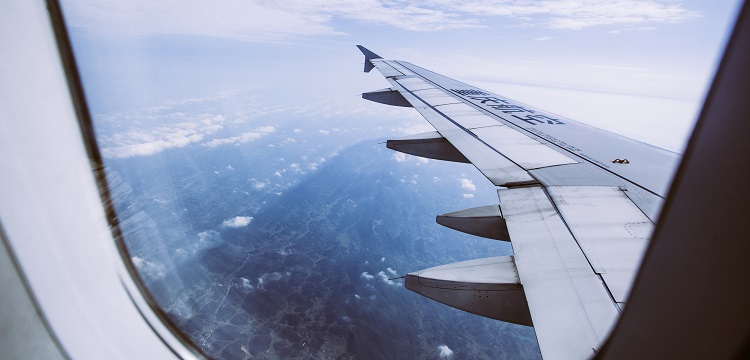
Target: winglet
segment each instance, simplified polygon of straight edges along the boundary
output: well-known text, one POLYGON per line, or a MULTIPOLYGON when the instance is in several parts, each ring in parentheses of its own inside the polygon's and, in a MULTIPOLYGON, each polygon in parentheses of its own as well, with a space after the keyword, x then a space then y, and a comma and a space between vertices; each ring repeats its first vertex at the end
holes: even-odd
POLYGON ((372 59, 382 59, 382 57, 378 55, 366 48, 360 45, 357 45, 357 46, 361 52, 365 55, 364 72, 370 72, 374 67, 374 65, 369 61, 372 59))

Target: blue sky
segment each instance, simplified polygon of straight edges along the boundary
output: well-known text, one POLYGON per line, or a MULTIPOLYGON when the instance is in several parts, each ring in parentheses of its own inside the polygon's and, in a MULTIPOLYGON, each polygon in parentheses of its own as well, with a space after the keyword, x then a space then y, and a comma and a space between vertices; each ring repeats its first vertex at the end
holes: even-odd
POLYGON ((109 114, 188 99, 197 99, 238 92, 260 95, 264 106, 338 109, 338 113, 381 115, 385 125, 420 119, 360 99, 358 94, 388 85, 378 74, 362 74, 362 56, 353 45, 362 44, 385 57, 404 60, 558 114, 679 151, 712 75, 739 1, 696 1, 471 0, 463 1, 432 0, 415 3, 395 0, 275 1, 225 1, 220 4, 202 1, 62 1, 93 112, 109 114))

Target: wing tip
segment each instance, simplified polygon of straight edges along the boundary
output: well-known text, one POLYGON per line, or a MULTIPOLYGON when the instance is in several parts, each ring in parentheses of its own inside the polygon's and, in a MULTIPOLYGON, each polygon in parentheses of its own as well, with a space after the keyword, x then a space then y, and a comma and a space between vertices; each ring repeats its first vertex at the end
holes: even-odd
POLYGON ((363 54, 365 56, 364 67, 364 72, 365 72, 369 73, 374 67, 373 63, 369 60, 374 59, 382 59, 382 57, 378 55, 361 45, 356 45, 363 54))
POLYGON ((382 57, 361 45, 356 45, 361 52, 365 55, 365 60, 376 59, 382 59, 382 57))

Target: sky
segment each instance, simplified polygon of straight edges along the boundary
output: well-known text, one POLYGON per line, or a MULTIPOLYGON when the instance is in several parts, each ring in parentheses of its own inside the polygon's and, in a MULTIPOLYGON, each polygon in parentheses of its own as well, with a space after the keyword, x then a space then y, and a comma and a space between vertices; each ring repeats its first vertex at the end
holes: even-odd
POLYGON ((314 105, 345 112, 393 115, 392 111, 362 101, 358 94, 388 85, 379 75, 362 73, 362 56, 354 45, 361 44, 386 58, 403 60, 560 115, 565 116, 677 151, 682 148, 712 76, 740 1, 693 1, 619 0, 615 1, 481 0, 460 1, 432 0, 415 3, 397 0, 225 1, 220 4, 202 1, 121 1, 64 0, 63 7, 93 113, 107 115, 174 102, 245 92, 260 96, 267 107, 314 105))

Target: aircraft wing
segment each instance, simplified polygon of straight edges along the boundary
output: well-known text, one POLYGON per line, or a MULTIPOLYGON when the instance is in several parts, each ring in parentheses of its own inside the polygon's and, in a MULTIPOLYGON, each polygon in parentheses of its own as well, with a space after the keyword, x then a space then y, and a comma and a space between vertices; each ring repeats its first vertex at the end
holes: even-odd
POLYGON ((406 288, 453 307, 483 316, 534 327, 543 357, 547 359, 578 359, 592 357, 601 346, 624 306, 674 170, 679 160, 678 154, 567 119, 452 79, 403 61, 387 60, 358 44, 365 57, 365 72, 377 68, 390 84, 390 88, 362 94, 363 98, 385 104, 415 108, 437 131, 388 141, 388 148, 414 155, 443 160, 471 163, 496 187, 500 203, 439 215, 436 222, 457 230, 480 236, 511 242, 515 255, 466 261, 423 270, 406 275, 406 288))

